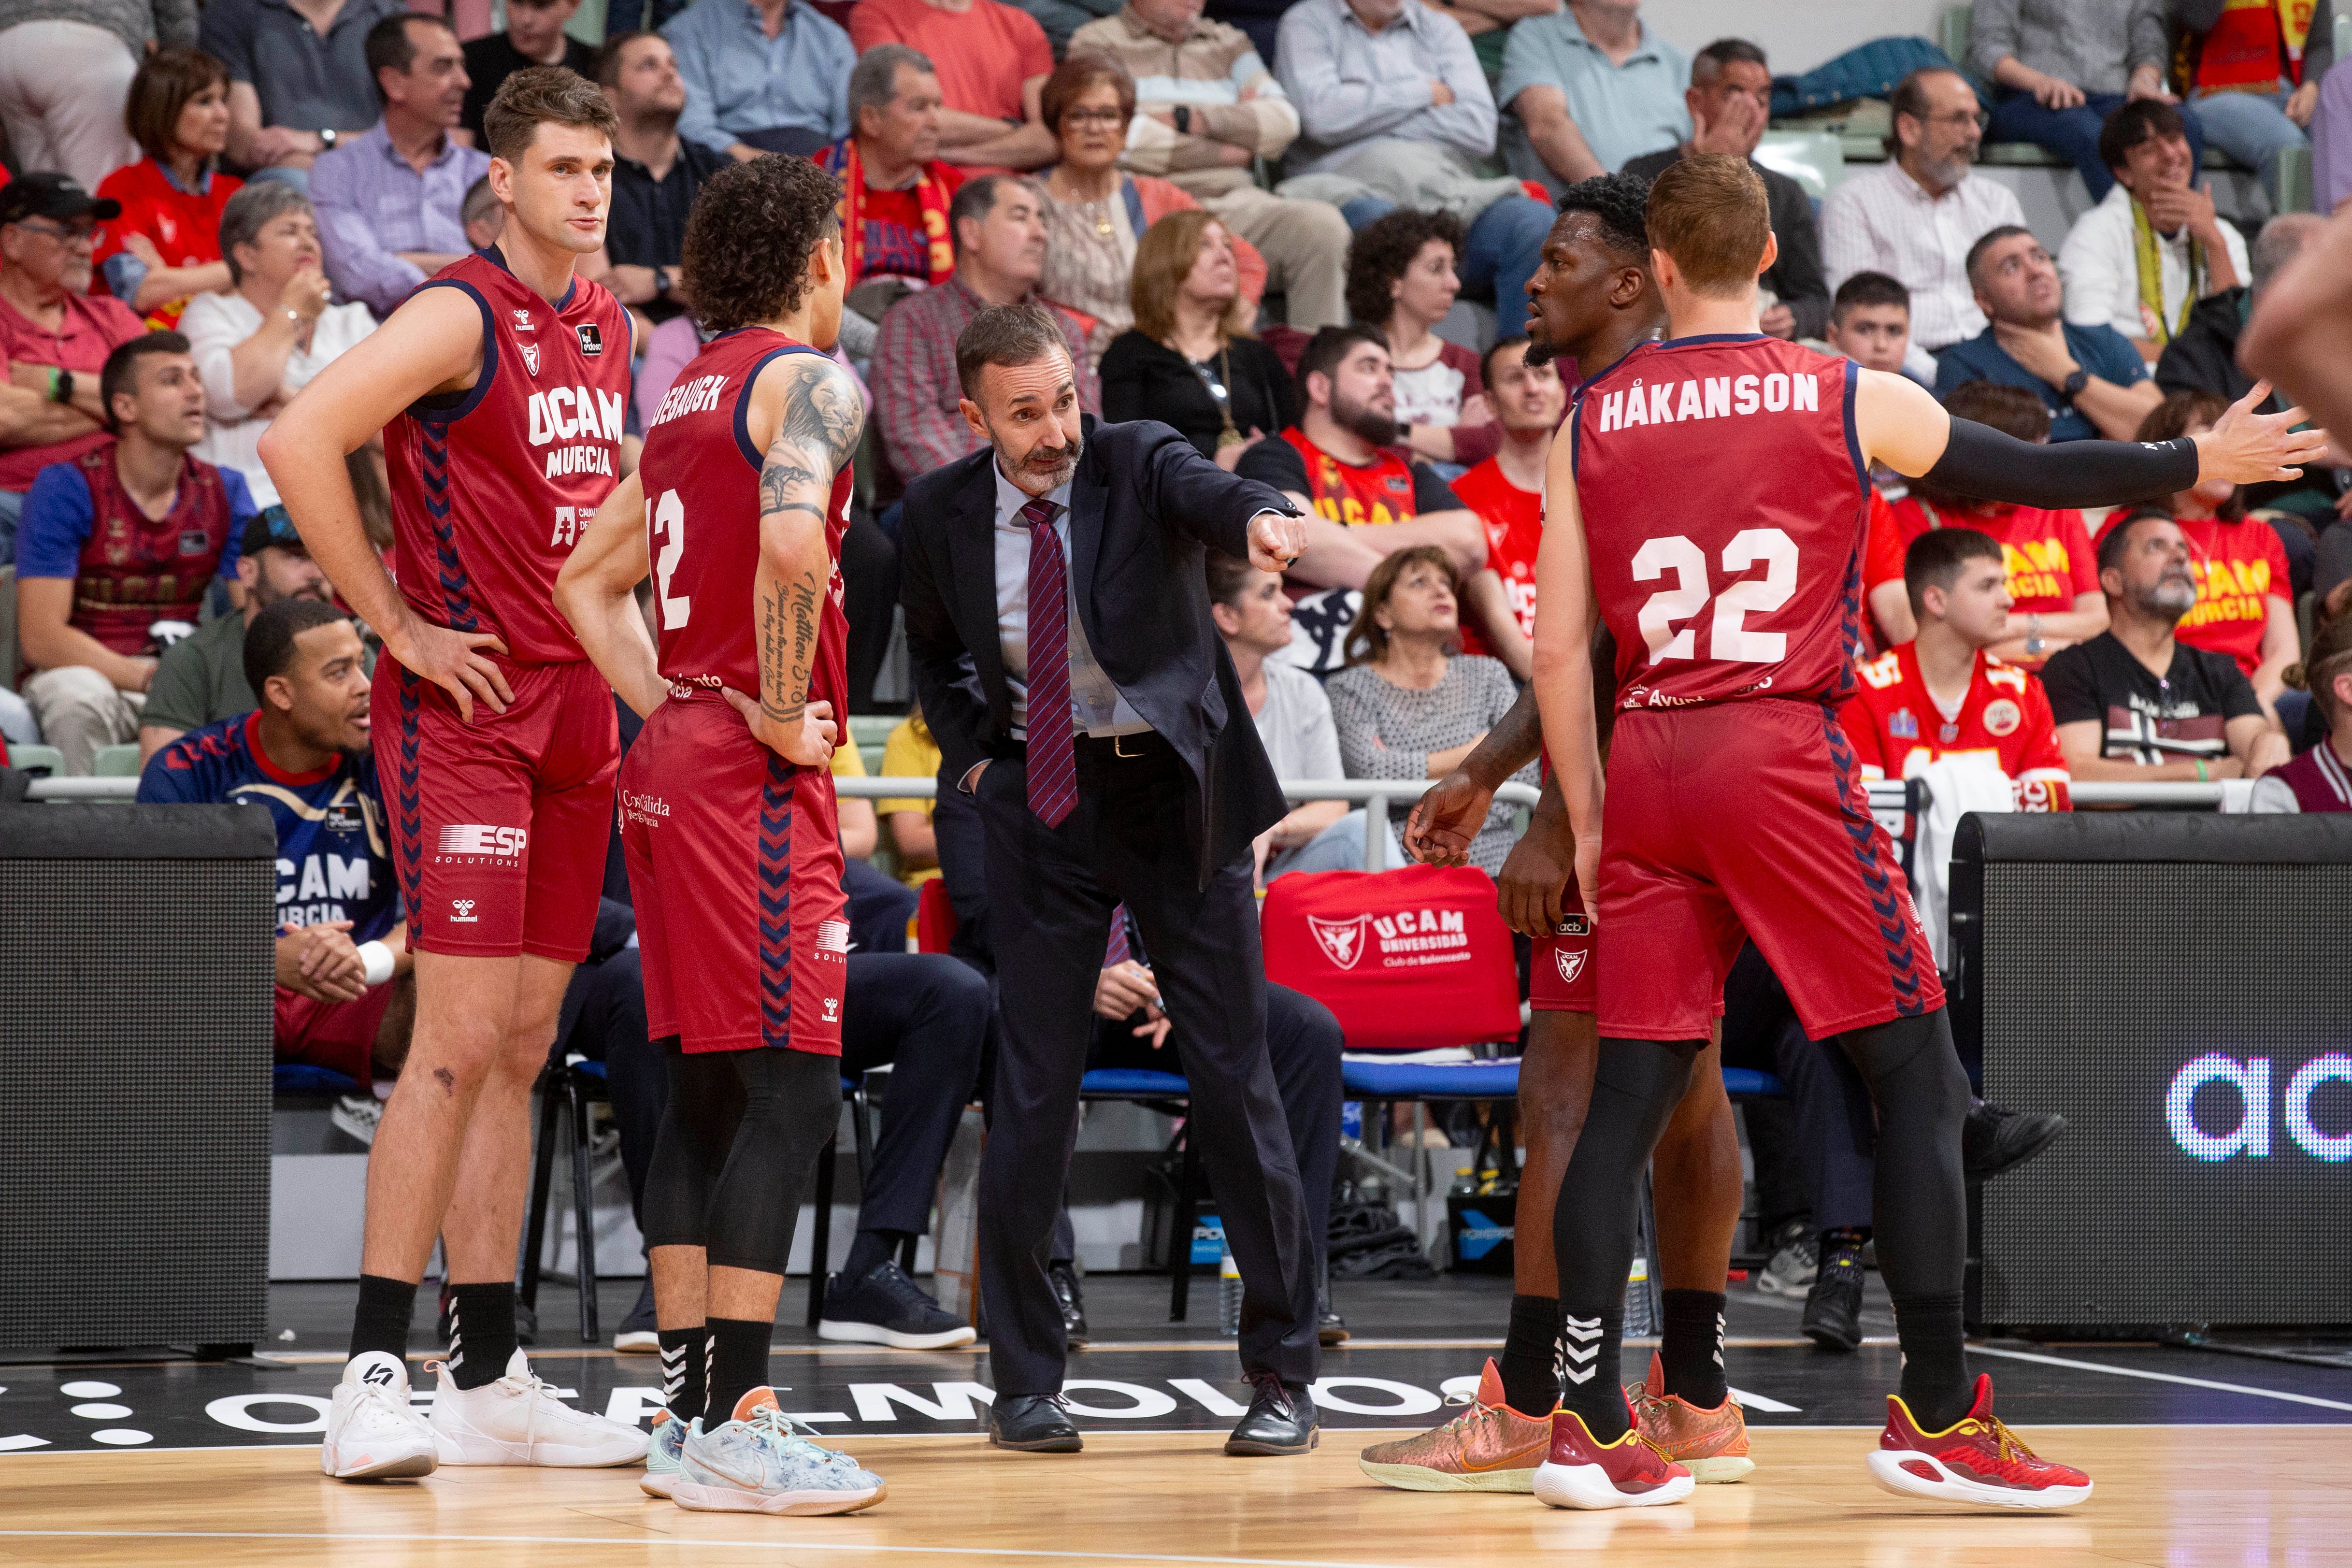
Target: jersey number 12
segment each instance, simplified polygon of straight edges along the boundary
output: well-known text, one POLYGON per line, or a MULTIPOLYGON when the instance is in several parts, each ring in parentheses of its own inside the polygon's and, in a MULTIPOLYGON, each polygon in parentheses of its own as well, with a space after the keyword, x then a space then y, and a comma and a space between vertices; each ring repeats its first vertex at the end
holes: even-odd
POLYGON ((1696 658, 1696 626, 1676 624, 1696 619, 1713 597, 1715 605, 1711 632, 1711 657, 1723 661, 1773 664, 1786 658, 1786 633, 1749 631, 1743 623, 1748 612, 1769 612, 1785 605, 1795 591, 1799 554, 1795 542, 1780 528, 1740 531, 1724 548, 1720 563, 1727 573, 1739 573, 1762 562, 1767 569, 1763 578, 1742 578, 1712 594, 1705 552, 1685 535, 1657 536, 1645 541, 1632 559, 1632 575, 1635 582, 1655 581, 1671 571, 1677 585, 1654 593, 1638 611, 1637 623, 1649 651, 1649 663, 1696 658))
POLYGON ((690 595, 671 595, 671 584, 684 551, 685 518, 683 505, 675 489, 663 491, 657 502, 648 502, 648 539, 663 541, 653 558, 662 628, 673 630, 687 626, 690 616, 690 595))

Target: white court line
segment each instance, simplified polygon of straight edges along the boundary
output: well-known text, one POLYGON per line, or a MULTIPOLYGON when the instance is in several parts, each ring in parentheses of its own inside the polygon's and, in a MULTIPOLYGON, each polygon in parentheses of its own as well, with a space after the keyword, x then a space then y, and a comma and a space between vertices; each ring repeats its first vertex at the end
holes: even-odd
POLYGON ((899 1545, 864 1542, 740 1542, 651 1532, 621 1538, 422 1533, 0 1530, 0 1538, 299 1541, 346 1542, 544 1544, 558 1545, 673 1546, 698 1551, 730 1549, 780 1552, 810 1551, 897 1554, 918 1554, 1235 1565, 1239 1568, 1392 1568, 1359 1560, 1323 1560, 1063 1550, 899 1545))
POLYGON ((2104 1364, 2032 1352, 1970 1344, 1968 1353, 2202 1388, 2352 1413, 2352 1404, 2297 1394, 2171 1373, 2104 1364))

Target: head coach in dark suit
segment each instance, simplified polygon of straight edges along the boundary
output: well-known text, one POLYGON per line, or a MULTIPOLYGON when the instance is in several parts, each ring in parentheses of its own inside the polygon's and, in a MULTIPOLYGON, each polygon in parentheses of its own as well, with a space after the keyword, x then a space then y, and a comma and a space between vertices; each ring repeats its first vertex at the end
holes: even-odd
POLYGON ((941 785, 973 795, 982 819, 1004 1031, 980 1187, 980 1274, 996 1391, 990 1439, 1001 1447, 1067 1452, 1080 1438, 1057 1404, 1067 1347, 1046 1260, 1069 1158, 1111 911, 1124 902, 1151 951, 1164 1006, 1183 1043, 1195 1134, 1244 1283, 1240 1357, 1258 1392, 1226 1447, 1239 1454, 1305 1453, 1316 1441, 1317 1293, 1300 1180, 1265 1038, 1265 981, 1253 888, 1251 841, 1286 810, 1208 605, 1204 546, 1279 572, 1304 549, 1304 527, 1280 492, 1226 473, 1160 423, 1098 424, 1080 415, 1062 330, 1034 306, 985 310, 966 327, 957 344, 963 414, 989 446, 914 481, 906 495, 901 592, 917 694, 942 755, 941 785))

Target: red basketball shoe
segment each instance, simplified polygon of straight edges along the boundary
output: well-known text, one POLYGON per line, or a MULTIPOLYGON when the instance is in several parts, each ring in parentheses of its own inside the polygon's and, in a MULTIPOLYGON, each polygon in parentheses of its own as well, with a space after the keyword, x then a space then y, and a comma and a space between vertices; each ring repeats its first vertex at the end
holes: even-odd
POLYGON ((1551 1445, 1546 1461, 1536 1471, 1532 1490, 1540 1500, 1552 1507, 1593 1510, 1652 1506, 1682 1501, 1689 1497, 1696 1483, 1688 1468, 1665 1458, 1642 1433, 1628 1405, 1628 1430, 1612 1444, 1599 1443, 1576 1412, 1563 1408, 1552 1412, 1551 1445))
POLYGON ((1903 1495, 2000 1508, 2052 1510, 2073 1506, 2090 1498, 2094 1484, 2084 1472, 2041 1459, 1994 1415, 1990 1376, 1979 1373, 1969 1414, 1947 1430, 1931 1434, 1920 1430, 1900 1395, 1888 1396, 1889 1418, 1878 1448, 1866 1458, 1873 1477, 1883 1489, 1903 1495))

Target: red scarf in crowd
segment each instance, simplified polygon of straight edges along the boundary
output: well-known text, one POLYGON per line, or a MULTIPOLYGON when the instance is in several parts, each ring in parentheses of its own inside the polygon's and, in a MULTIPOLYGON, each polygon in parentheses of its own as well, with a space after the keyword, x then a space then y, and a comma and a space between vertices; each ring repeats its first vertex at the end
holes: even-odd
MULTIPOLYGON (((856 141, 854 135, 826 148, 818 162, 841 178, 843 193, 837 210, 845 248, 849 282, 853 286, 865 276, 865 231, 864 212, 866 186, 856 141)), ((950 194, 945 184, 926 168, 919 170, 915 189, 929 252, 929 282, 934 286, 945 280, 954 270, 955 257, 949 226, 950 194)))

